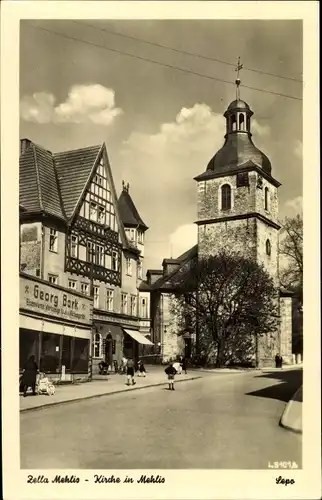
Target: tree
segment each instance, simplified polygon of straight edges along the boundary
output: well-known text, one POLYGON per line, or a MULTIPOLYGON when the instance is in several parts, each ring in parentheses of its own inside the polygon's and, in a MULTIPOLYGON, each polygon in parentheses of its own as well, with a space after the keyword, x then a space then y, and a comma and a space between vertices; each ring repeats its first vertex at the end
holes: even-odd
POLYGON ((294 217, 285 219, 281 232, 280 245, 279 251, 281 256, 285 259, 284 267, 280 273, 281 284, 286 288, 294 292, 292 312, 292 347, 294 353, 303 353, 303 317, 302 313, 303 303, 303 222, 302 217, 298 214, 294 217))
POLYGON ((281 273, 280 279, 283 286, 295 291, 302 296, 303 284, 303 222, 302 217, 298 214, 292 218, 287 217, 284 221, 281 232, 279 252, 285 259, 285 266, 281 273))
POLYGON ((255 345, 259 337, 275 330, 277 326, 277 292, 273 281, 261 265, 252 260, 230 253, 221 252, 217 255, 194 261, 188 269, 181 276, 181 282, 172 304, 172 311, 176 316, 181 324, 181 332, 198 327, 199 352, 209 360, 213 358, 217 367, 230 362, 239 362, 249 360, 254 357, 255 345), (190 325, 187 329, 187 317, 190 325))

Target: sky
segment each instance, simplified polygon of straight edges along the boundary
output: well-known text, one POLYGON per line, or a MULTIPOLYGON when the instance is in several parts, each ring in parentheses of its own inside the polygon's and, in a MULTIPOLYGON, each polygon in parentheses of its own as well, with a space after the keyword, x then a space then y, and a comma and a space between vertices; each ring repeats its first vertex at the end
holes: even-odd
POLYGON ((20 35, 20 138, 26 137, 53 152, 84 147, 105 142, 118 195, 123 181, 130 183, 130 193, 142 218, 149 228, 146 234, 145 268, 160 268, 163 258, 175 257, 195 244, 197 211, 196 201, 197 185, 193 178, 204 171, 210 159, 223 144, 225 131, 224 112, 231 101, 235 99, 235 65, 239 55, 244 66, 241 72, 241 96, 250 106, 254 113, 252 124, 253 141, 269 158, 272 164, 272 175, 283 184, 279 189, 280 219, 302 212, 302 21, 240 20, 130 20, 97 21, 91 20, 30 20, 21 22, 20 35), (176 66, 187 71, 178 71, 168 66, 176 66), (180 50, 198 55, 182 54, 180 50))

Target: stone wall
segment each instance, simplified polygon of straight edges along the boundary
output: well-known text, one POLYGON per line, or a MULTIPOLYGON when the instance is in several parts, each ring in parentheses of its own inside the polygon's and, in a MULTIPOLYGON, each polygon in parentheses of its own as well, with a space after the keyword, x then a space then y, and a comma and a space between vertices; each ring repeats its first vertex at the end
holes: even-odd
POLYGON ((276 285, 278 285, 279 272, 278 267, 278 246, 279 234, 278 230, 268 225, 260 220, 256 220, 256 230, 257 252, 257 262, 264 265, 265 268, 269 275, 273 278, 276 285), (271 248, 271 255, 267 255, 266 250, 266 241, 269 240, 271 248))
POLYGON ((231 251, 239 253, 244 256, 255 259, 257 254, 256 231, 257 229, 256 218, 250 219, 234 220, 203 225, 199 226, 198 231, 198 247, 199 257, 213 255, 222 250, 227 251, 231 251))
POLYGON ((280 297, 280 347, 279 351, 285 363, 292 363, 292 297, 280 297))
POLYGON ((278 201, 277 188, 263 178, 261 188, 258 185, 259 174, 254 171, 248 173, 249 179, 249 186, 237 187, 237 176, 233 175, 202 181, 198 183, 198 193, 197 200, 198 220, 204 220, 244 214, 252 212, 257 212, 275 222, 277 222, 278 216, 278 201), (230 210, 221 210, 221 187, 225 184, 230 184, 232 191, 232 202, 230 210), (268 209, 269 210, 265 210, 265 188, 268 188, 268 209))

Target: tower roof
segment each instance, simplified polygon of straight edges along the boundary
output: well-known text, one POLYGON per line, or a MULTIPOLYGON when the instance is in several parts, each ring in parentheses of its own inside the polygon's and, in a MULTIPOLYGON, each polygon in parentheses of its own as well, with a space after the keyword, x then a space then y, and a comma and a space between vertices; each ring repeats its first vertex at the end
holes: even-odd
POLYGON ((230 103, 224 114, 226 121, 226 132, 224 144, 210 160, 204 173, 196 177, 196 180, 202 180, 210 177, 215 174, 220 175, 235 173, 240 169, 242 171, 247 166, 253 165, 263 171, 263 173, 271 177, 271 163, 268 157, 253 144, 251 130, 251 118, 253 113, 249 105, 244 100, 236 99, 230 103))
POLYGON ((129 184, 125 185, 123 181, 123 189, 118 201, 119 208, 122 221, 125 227, 139 227, 144 231, 148 229, 148 228, 141 218, 131 197, 129 193, 129 184))

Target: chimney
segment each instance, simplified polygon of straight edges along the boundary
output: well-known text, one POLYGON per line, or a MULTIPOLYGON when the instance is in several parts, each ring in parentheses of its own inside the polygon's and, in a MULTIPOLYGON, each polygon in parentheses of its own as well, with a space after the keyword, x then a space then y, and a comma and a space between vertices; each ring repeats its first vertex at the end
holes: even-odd
POLYGON ((180 267, 181 261, 177 259, 164 259, 162 263, 163 269, 163 273, 164 275, 168 275, 180 267))
POLYGON ((161 270, 148 270, 146 274, 148 283, 149 285, 153 285, 162 275, 163 277, 163 271, 161 270))
POLYGON ((25 138, 20 140, 20 153, 21 155, 29 148, 31 144, 31 140, 25 138))

